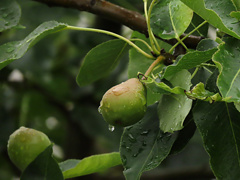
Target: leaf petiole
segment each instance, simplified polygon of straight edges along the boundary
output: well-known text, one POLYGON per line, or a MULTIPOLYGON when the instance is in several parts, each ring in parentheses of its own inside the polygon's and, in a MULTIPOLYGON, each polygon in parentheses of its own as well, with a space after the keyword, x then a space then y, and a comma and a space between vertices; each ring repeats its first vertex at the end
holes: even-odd
POLYGON ((164 56, 160 55, 149 67, 147 71, 146 71, 144 75, 145 77, 149 75, 151 73, 155 66, 162 62, 164 62, 162 61, 166 58, 164 56))
POLYGON ((147 53, 140 48, 128 39, 122 36, 115 33, 104 30, 97 29, 91 28, 76 27, 74 26, 68 26, 64 29, 74 30, 85 31, 94 32, 101 33, 113 36, 120 39, 124 41, 134 48, 139 52, 145 56, 146 57, 152 59, 153 59, 155 58, 151 55, 147 53))
POLYGON ((129 40, 132 41, 137 41, 141 42, 146 45, 149 50, 152 51, 153 51, 152 47, 145 41, 141 39, 135 38, 129 40))
POLYGON ((184 37, 181 39, 179 39, 177 43, 173 46, 172 47, 169 51, 169 53, 172 53, 175 48, 181 43, 182 44, 184 40, 188 37, 194 32, 196 31, 205 24, 208 22, 206 21, 205 21, 199 25, 193 30, 184 37))
POLYGON ((150 13, 148 12, 147 7, 147 1, 149 0, 144 0, 144 9, 146 21, 148 30, 149 37, 150 43, 152 47, 153 51, 156 55, 159 55, 160 53, 160 48, 154 36, 150 26, 150 15, 153 5, 155 1, 156 0, 153 0, 149 8, 150 12, 150 13), (157 45, 157 49, 156 47, 157 45))

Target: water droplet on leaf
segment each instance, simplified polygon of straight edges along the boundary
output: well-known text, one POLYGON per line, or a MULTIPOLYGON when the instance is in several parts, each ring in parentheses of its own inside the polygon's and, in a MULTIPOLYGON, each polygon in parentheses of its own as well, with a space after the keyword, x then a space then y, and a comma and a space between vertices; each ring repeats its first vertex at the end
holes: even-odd
POLYGON ((114 126, 110 125, 109 125, 108 129, 109 127, 109 131, 113 132, 115 128, 114 126))

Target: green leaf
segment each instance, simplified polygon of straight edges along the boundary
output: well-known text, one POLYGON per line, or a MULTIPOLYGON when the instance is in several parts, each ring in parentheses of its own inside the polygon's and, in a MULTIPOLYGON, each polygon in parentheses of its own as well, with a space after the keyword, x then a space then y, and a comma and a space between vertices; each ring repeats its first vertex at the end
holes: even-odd
POLYGON ((235 179, 239 179, 240 175, 240 140, 239 136, 240 128, 240 114, 235 108, 233 104, 222 102, 218 102, 211 104, 203 101, 199 101, 195 107, 193 111, 194 120, 202 136, 205 148, 208 153, 210 157, 210 161, 211 167, 217 179, 231 180, 235 179))
POLYGON ((211 24, 222 31, 236 38, 240 39, 240 24, 236 22, 236 19, 230 16, 231 11, 236 11, 236 7, 235 6, 231 0, 210 0, 212 1, 204 0, 180 0, 188 6, 195 12, 204 19, 211 24))
POLYGON ((216 94, 205 89, 204 84, 200 82, 189 91, 187 91, 185 92, 188 97, 195 100, 197 99, 210 102, 211 103, 218 101, 222 101, 222 97, 217 92, 216 94))
MULTIPOLYGON (((194 12, 192 20, 189 26, 185 32, 186 34, 191 32, 192 31, 198 26, 205 21, 203 20, 205 19, 203 19, 198 15, 195 13, 194 12)), ((193 35, 207 37, 209 26, 209 24, 207 23, 205 24, 197 30, 196 31, 191 34, 193 35)))
MULTIPOLYGON (((202 67, 198 67, 197 72, 194 76, 192 75, 193 76, 191 81, 193 85, 195 85, 199 83, 200 82, 204 83, 204 85, 212 74, 213 73, 211 69, 210 68, 212 67, 204 66, 200 66, 202 67)), ((194 68, 189 71, 193 74, 196 69, 197 68, 194 68)))
POLYGON ((184 122, 184 128, 178 132, 178 135, 176 140, 173 145, 171 150, 170 155, 173 155, 178 153, 182 150, 184 149, 184 148, 188 143, 193 136, 196 130, 196 126, 193 120, 192 112, 190 112, 186 118, 184 122))
POLYGON ((151 26, 154 33, 155 34, 164 39, 168 39, 177 38, 182 34, 183 34, 189 25, 192 19, 193 13, 191 9, 189 8, 179 0, 161 0, 153 7, 151 15, 151 26))
POLYGON ((219 70, 220 73, 217 81, 217 85, 223 97, 224 98, 228 99, 228 102, 240 102, 240 88, 239 90, 240 82, 240 65, 239 67, 240 61, 239 57, 240 51, 240 40, 238 40, 234 38, 224 38, 225 43, 224 43, 219 46, 219 50, 217 51, 213 57, 213 60, 219 70))
POLYGON ((174 64, 167 67, 163 76, 163 78, 167 78, 182 70, 183 69, 190 69, 195 67, 201 64, 202 63, 209 61, 217 50, 216 46, 218 45, 217 43, 209 39, 204 39, 206 40, 202 40, 199 44, 196 51, 193 51, 189 52, 182 57, 181 58, 177 63, 178 64, 174 64))
POLYGON ((233 0, 233 2, 239 12, 240 9, 240 1, 238 0, 233 0))
POLYGON ((129 127, 125 128, 122 137, 120 147, 120 152, 122 160, 124 167, 124 174, 127 180, 139 180, 142 173, 146 171, 150 170, 156 167, 167 157, 176 138, 175 134, 163 133, 159 128, 159 122, 157 112, 157 104, 149 106, 145 116, 141 121, 134 125, 129 127))
POLYGON ((90 50, 87 55, 86 55, 82 64, 79 71, 77 78, 77 82, 79 86, 84 86, 89 84, 97 80, 106 76, 107 75, 115 68, 119 61, 121 56, 128 48, 128 47, 127 43, 121 40, 117 39, 118 40, 111 40, 101 44, 90 50))
POLYGON ((41 39, 47 35, 50 34, 55 33, 62 30, 66 27, 66 24, 55 22, 57 21, 51 21, 43 23, 39 26, 23 40, 21 41, 16 41, 7 43, 1 46, 0 47, 0 70, 15 60, 21 58, 27 51, 30 48, 41 39))
POLYGON ((219 90, 217 86, 217 81, 219 74, 219 72, 217 68, 213 71, 213 72, 211 76, 207 79, 206 86, 205 86, 207 90, 208 90, 215 93, 219 93, 219 90))
POLYGON ((21 177, 21 180, 31 180, 35 179, 54 180, 62 180, 64 179, 61 171, 56 161, 53 159, 52 154, 52 145, 51 145, 48 147, 31 163, 29 165, 24 171, 21 177))
POLYGON ((14 0, 1 0, 0 5, 0 32, 1 32, 5 30, 9 29, 18 25, 21 15, 21 10, 19 4, 14 0))
POLYGON ((236 109, 240 112, 240 103, 234 103, 236 109))
POLYGON ((184 94, 184 90, 183 88, 178 86, 176 87, 171 87, 165 83, 163 82, 165 81, 158 82, 155 80, 149 77, 148 76, 146 80, 141 80, 141 82, 143 82, 148 89, 154 93, 165 94, 173 93, 174 94, 184 94))
POLYGON ((106 170, 110 168, 121 164, 121 161, 120 154, 116 152, 112 152, 114 153, 109 153, 105 154, 95 155, 88 157, 85 158, 81 160, 75 160, 73 159, 62 162, 59 165, 63 173, 65 179, 70 178, 86 175, 94 173, 99 172, 106 170))
POLYGON ((238 11, 232 11, 230 14, 230 16, 236 18, 238 22, 240 19, 240 12, 238 11))
MULTIPOLYGON (((180 94, 172 94, 168 95, 164 95, 160 98, 158 106, 158 114, 160 121, 160 129, 164 132, 169 132, 171 133, 175 131, 180 130, 183 128, 183 123, 189 112, 191 108, 192 104, 192 100, 188 98, 184 93, 184 95, 180 94)), ((174 85, 172 86, 179 86, 187 90, 189 90, 189 89, 191 85, 191 75, 187 70, 183 70, 179 72, 172 78, 168 80, 174 85)))

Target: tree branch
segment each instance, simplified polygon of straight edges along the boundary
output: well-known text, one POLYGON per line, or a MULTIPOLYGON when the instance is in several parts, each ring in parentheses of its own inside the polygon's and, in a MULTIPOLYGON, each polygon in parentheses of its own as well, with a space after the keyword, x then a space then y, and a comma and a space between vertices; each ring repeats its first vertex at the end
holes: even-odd
MULTIPOLYGON (((146 21, 144 17, 140 13, 126 9, 117 5, 111 3, 104 0, 33 0, 35 1, 46 4, 51 7, 54 6, 77 9, 81 11, 86 11, 100 16, 114 21, 124 25, 134 30, 144 34, 148 37, 148 33, 146 21)), ((190 36, 184 40, 184 44, 185 43, 187 47, 195 49, 197 45, 203 38, 204 37, 196 36, 190 36)), ((177 41, 174 39, 168 40, 164 40, 160 38, 158 38, 172 45, 174 45, 177 41)), ((183 35, 182 34, 181 38, 185 36, 183 35)))
POLYGON ((144 34, 147 34, 147 27, 145 19, 140 13, 129 10, 126 9, 119 6, 103 0, 34 0, 39 2, 44 3, 50 6, 57 6, 77 9, 81 11, 86 11, 112 20, 125 25, 129 27, 134 30, 138 31, 144 34))

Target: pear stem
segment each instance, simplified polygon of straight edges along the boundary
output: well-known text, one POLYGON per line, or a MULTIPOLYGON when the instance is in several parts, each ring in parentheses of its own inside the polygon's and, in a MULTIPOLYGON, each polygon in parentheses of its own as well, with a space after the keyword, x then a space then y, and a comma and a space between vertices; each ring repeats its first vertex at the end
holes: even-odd
POLYGON ((145 77, 148 76, 156 65, 162 62, 165 58, 164 56, 160 55, 149 67, 148 69, 145 73, 142 79, 143 79, 147 78, 145 77))

